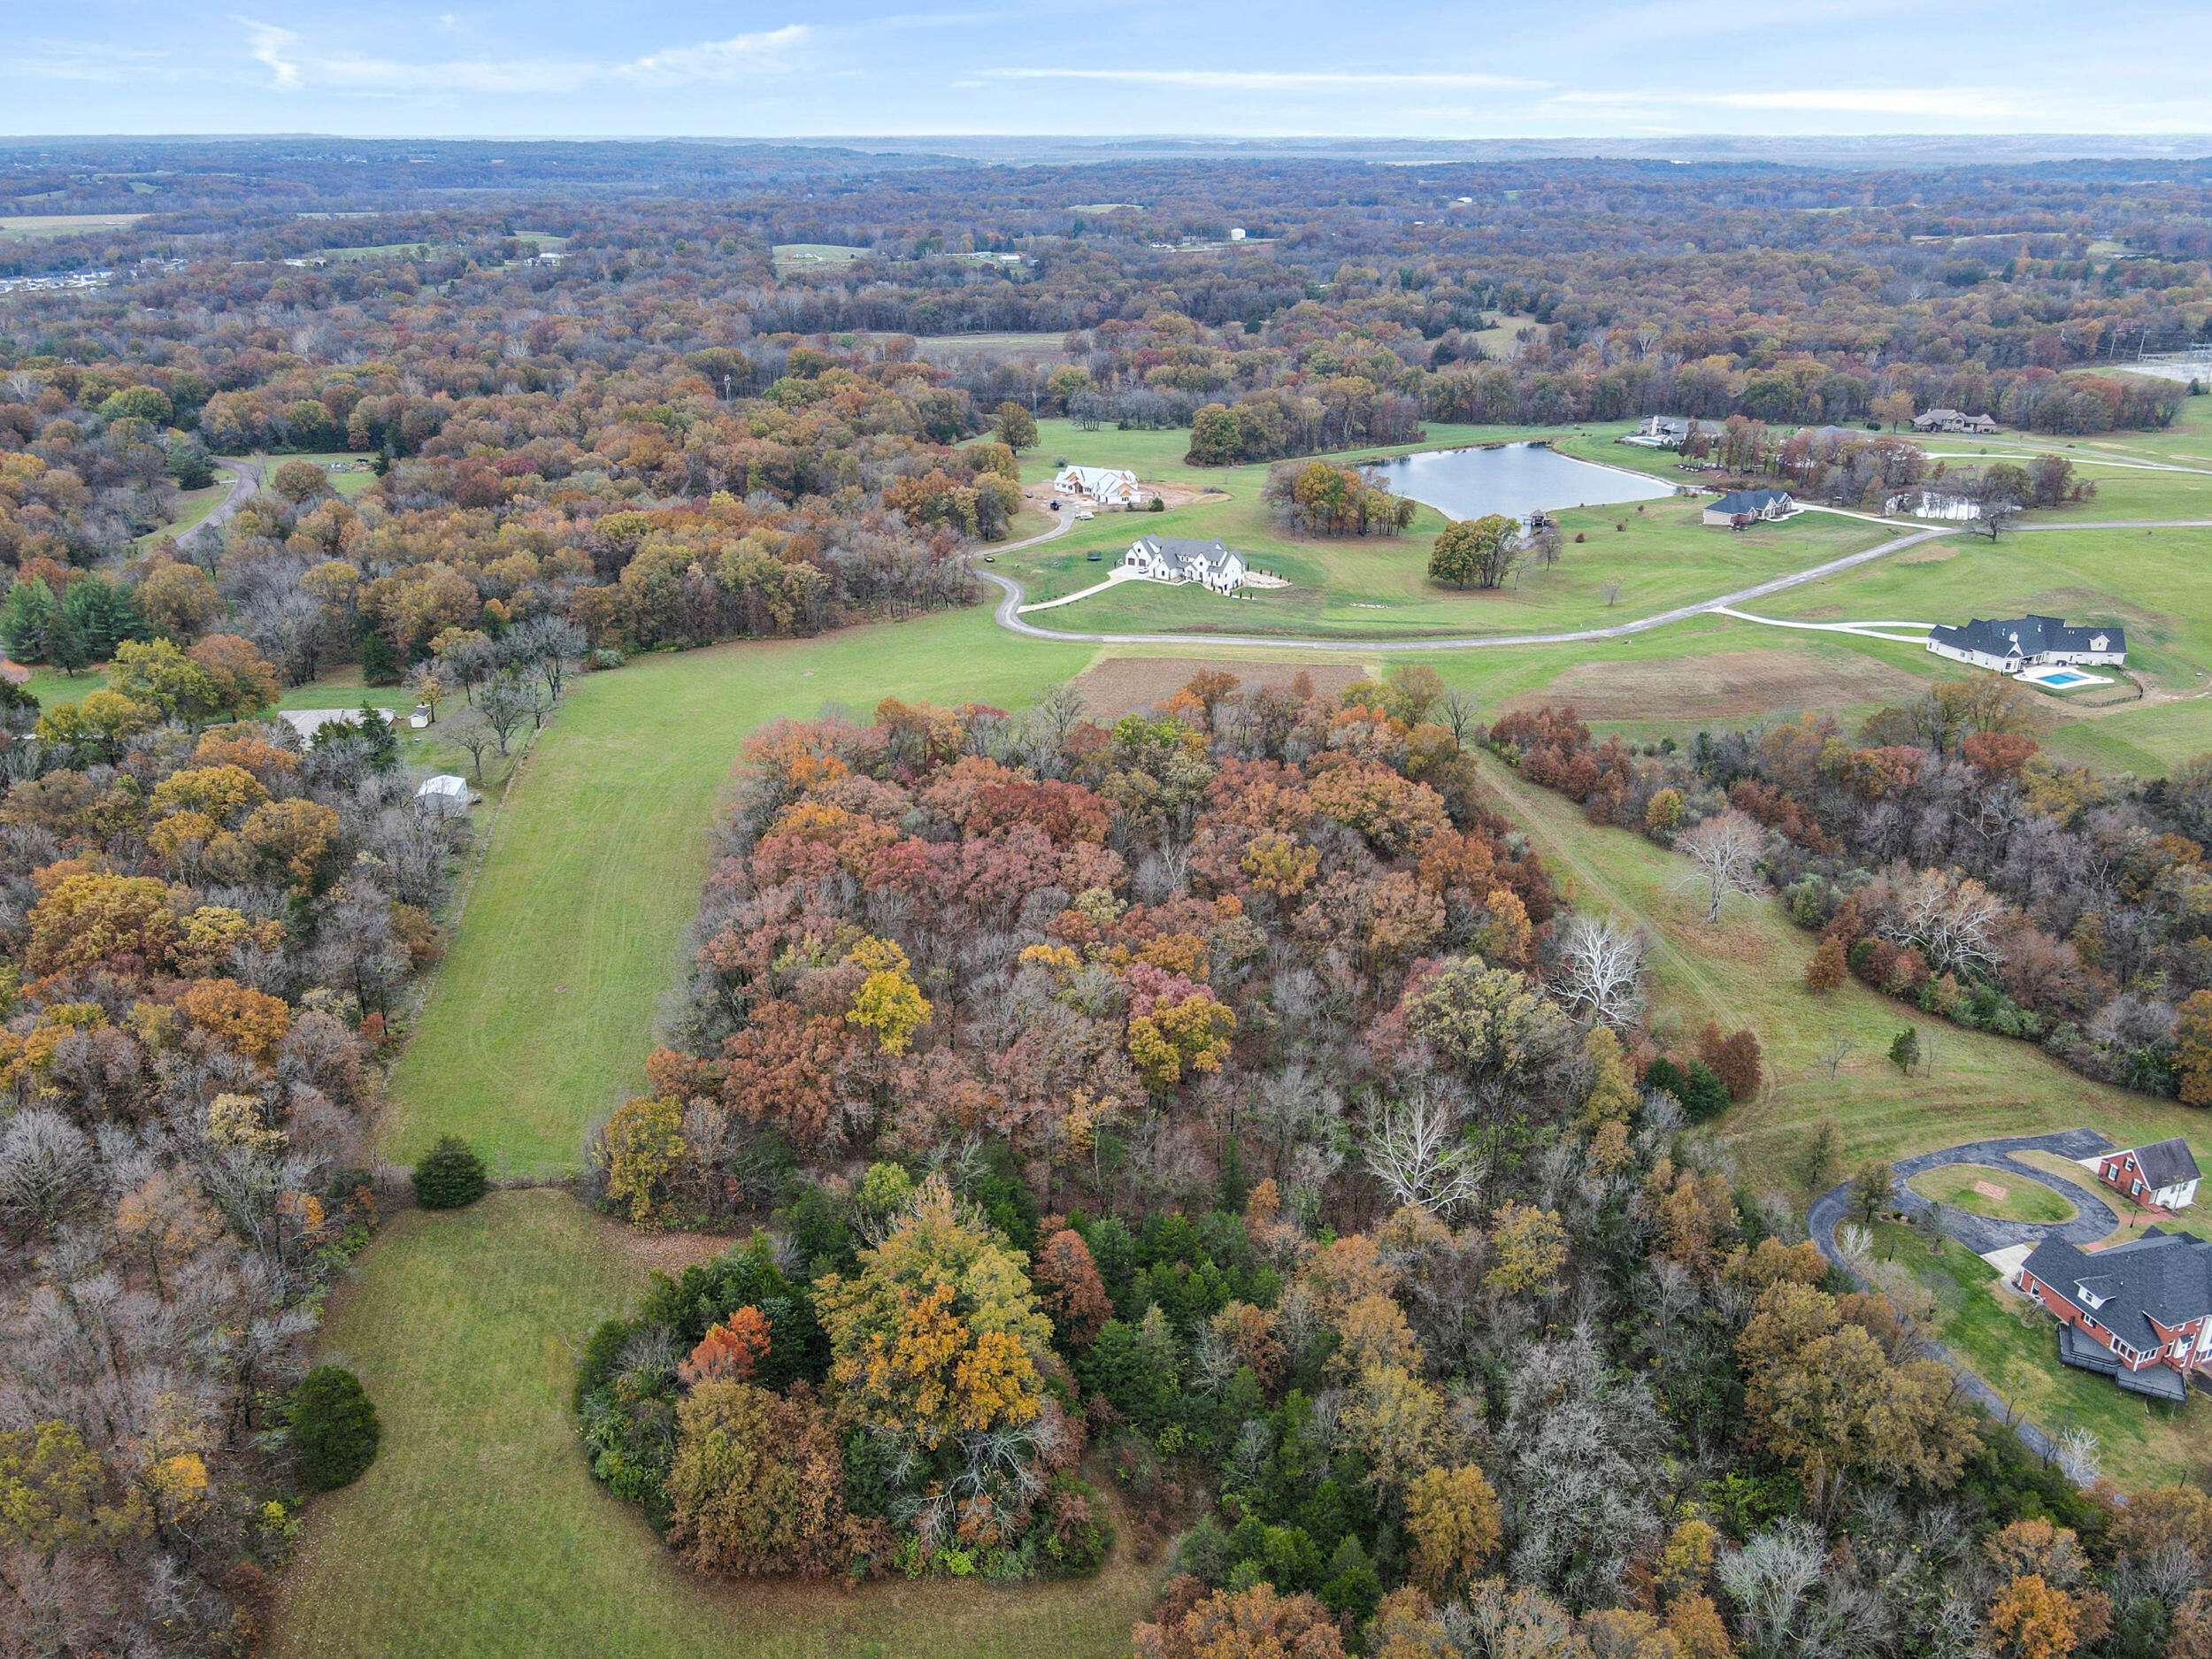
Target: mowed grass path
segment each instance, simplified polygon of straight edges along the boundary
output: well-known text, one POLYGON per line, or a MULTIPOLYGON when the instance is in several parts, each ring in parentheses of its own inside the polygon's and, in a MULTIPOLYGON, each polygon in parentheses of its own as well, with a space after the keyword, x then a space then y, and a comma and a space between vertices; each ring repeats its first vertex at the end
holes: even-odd
POLYGON ((276 1659, 1116 1659, 1155 1595, 1165 1565, 1137 1563, 1125 1548, 1094 1579, 1005 1590, 974 1583, 885 1584, 849 1592, 828 1586, 718 1586, 684 1571, 639 1515, 589 1479, 568 1402, 578 1347, 595 1322, 634 1305, 644 1285, 656 1244, 589 1213, 565 1191, 495 1193, 465 1212, 403 1215, 373 1246, 329 1310, 322 1355, 357 1370, 378 1406, 385 1432, 380 1457, 357 1484, 317 1501, 273 1620, 276 1659))
POLYGON ((682 980, 681 937, 699 902, 718 802, 749 732, 775 717, 811 718, 833 703, 864 718, 883 696, 1022 706, 1081 669, 1090 649, 1018 639, 996 628, 980 609, 918 621, 855 629, 812 641, 750 642, 638 659, 617 672, 581 677, 488 826, 489 841, 465 893, 464 915, 393 1074, 377 1147, 387 1158, 409 1163, 441 1134, 456 1133, 477 1145, 501 1175, 558 1178, 578 1168, 586 1125, 639 1088, 662 998, 682 980))
POLYGON ((1689 1044, 1708 1018, 1730 1030, 1747 1025, 1759 1036, 1770 1082, 1761 1096, 1732 1109, 1718 1123, 1722 1140, 1761 1189, 1786 1190, 1790 1159, 1816 1124, 1832 1119, 1841 1132, 1847 1164, 1875 1156, 1893 1160, 1979 1138, 2090 1126, 2126 1145, 2178 1134, 2205 1160, 2212 1157, 2212 1117, 2153 1097, 2101 1085, 2061 1066, 2033 1044, 1974 1032, 1935 1019, 1852 980, 1824 996, 1807 991, 1801 979, 1816 936, 1793 925, 1770 896, 1731 898, 1718 927, 1706 925, 1701 901, 1682 886, 1689 861, 1628 830, 1593 826, 1567 799, 1525 782, 1501 762, 1485 757, 1482 772, 1498 807, 1528 833, 1535 850, 1569 888, 1578 907, 1643 923, 1654 939, 1655 1025, 1663 1038, 1689 1044), (1886 1057, 1893 1035, 1910 1025, 1934 1061, 1928 1073, 1902 1076, 1886 1057), (1832 1079, 1823 1056, 1832 1032, 1850 1048, 1832 1079))

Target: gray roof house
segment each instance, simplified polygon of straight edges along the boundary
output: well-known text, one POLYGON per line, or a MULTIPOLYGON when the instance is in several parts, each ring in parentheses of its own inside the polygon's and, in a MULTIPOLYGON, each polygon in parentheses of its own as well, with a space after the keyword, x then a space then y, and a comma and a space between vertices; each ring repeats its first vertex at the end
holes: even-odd
POLYGON ((1973 619, 1962 626, 1939 626, 1930 630, 1926 649, 1937 654, 2010 673, 2038 664, 2123 663, 2127 650, 2124 628, 2094 625, 2073 626, 2055 617, 2031 614, 2010 619, 1973 619))
POLYGON ((2185 1399, 2189 1378, 2204 1375, 2212 1359, 2212 1243, 2151 1227, 2139 1239, 2093 1254, 2053 1235, 2036 1246, 2018 1268, 2015 1281, 2023 1293, 2061 1319, 2060 1357, 2067 1364, 2111 1376, 2122 1388, 2174 1401, 2185 1399))
POLYGON ((1750 488, 1729 492, 1704 504, 1701 520, 1707 525, 1730 526, 1740 519, 1777 520, 1797 510, 1795 502, 1787 491, 1773 488, 1750 488))
POLYGON ((1217 540, 1147 535, 1139 537, 1125 552, 1123 564, 1127 570, 1149 580, 1171 582, 1194 582, 1220 593, 1230 593, 1242 585, 1248 566, 1243 556, 1217 540))

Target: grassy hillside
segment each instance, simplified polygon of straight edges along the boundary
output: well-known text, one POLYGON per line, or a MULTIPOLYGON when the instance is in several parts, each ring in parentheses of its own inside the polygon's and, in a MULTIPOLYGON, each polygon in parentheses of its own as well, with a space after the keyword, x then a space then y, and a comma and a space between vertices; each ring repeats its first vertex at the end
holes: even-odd
POLYGON ((468 1137, 503 1175, 560 1176, 578 1167, 585 1127, 638 1087, 662 996, 681 979, 680 942, 706 872, 715 805, 748 732, 776 716, 811 718, 830 703, 864 716, 882 696, 1023 704, 1080 668, 1089 651, 1017 639, 978 610, 905 624, 851 630, 814 641, 752 642, 639 659, 617 672, 583 677, 492 821, 482 865, 465 890, 465 914, 393 1075, 379 1151, 409 1162, 443 1133, 468 1137))
POLYGON ((810 1586, 717 1586, 685 1572, 638 1514, 589 1479, 568 1404, 575 1356, 593 1325, 634 1304, 650 1268, 673 1266, 706 1240, 648 1240, 593 1216, 565 1192, 496 1193, 463 1213, 404 1215, 373 1247, 330 1310, 322 1352, 357 1371, 377 1403, 385 1433, 380 1458, 356 1485, 317 1501, 273 1621, 277 1659, 363 1659, 440 1655, 453 1659, 680 1659, 739 1653, 758 1659, 1115 1659, 1155 1594, 1164 1565, 1139 1565, 1125 1549, 1094 1579, 1004 1591, 975 1583, 886 1584, 851 1594, 810 1586))

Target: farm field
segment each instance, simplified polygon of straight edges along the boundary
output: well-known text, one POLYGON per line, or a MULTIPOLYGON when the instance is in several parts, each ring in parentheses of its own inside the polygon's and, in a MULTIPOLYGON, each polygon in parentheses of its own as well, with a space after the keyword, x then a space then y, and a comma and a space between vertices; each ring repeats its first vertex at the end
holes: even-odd
POLYGON ((377 1463, 356 1485, 318 1500, 273 1622, 278 1659, 365 1659, 440 1654, 478 1659, 580 1659, 605 1654, 641 1659, 739 1653, 767 1659, 1118 1659, 1156 1591, 1166 1563, 1140 1565, 1125 1548, 1093 1579, 1002 1590, 975 1582, 889 1583, 842 1594, 816 1586, 717 1586, 684 1571, 637 1512, 589 1479, 569 1408, 573 1358, 594 1324, 635 1304, 651 1268, 672 1268, 711 1248, 705 1240, 648 1239, 594 1216, 563 1191, 495 1192, 465 1212, 401 1216, 372 1247, 333 1302, 320 1351, 357 1370, 380 1407, 385 1438, 377 1463))
POLYGON ((845 263, 872 257, 872 250, 847 245, 815 243, 775 244, 772 250, 772 259, 780 265, 793 266, 845 263))
POLYGON ((465 913, 393 1074, 378 1150, 396 1162, 410 1162, 443 1133, 471 1139, 501 1174, 558 1179, 579 1167, 586 1127, 639 1087, 661 998, 681 980, 680 944, 706 872, 715 805, 749 730, 775 717, 810 718, 833 703, 863 717, 885 695, 1021 706, 1080 668, 1091 653, 1007 635, 979 609, 899 625, 853 629, 813 641, 756 641, 636 659, 621 670, 580 680, 499 813, 479 823, 488 841, 480 870, 465 889, 465 913))
POLYGON ((125 228, 149 217, 144 213, 91 213, 75 214, 0 216, 0 242, 51 240, 87 233, 125 228))
POLYGON ((1042 362, 1065 358, 1064 333, 1047 332, 1008 332, 923 336, 916 338, 915 357, 934 363, 949 363, 983 358, 1006 361, 1042 362))

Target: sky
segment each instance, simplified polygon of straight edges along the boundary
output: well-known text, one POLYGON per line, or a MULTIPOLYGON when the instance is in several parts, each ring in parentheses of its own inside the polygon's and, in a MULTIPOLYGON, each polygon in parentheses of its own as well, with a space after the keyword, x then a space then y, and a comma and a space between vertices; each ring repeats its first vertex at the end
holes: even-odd
POLYGON ((2212 129, 2212 0, 1642 0, 1642 4, 1316 0, 1045 0, 925 8, 913 0, 643 1, 594 6, 554 0, 374 0, 342 5, 183 0, 0 0, 0 134, 326 133, 366 136, 758 136, 982 134, 1515 137, 1928 133, 2202 133, 2212 129))

